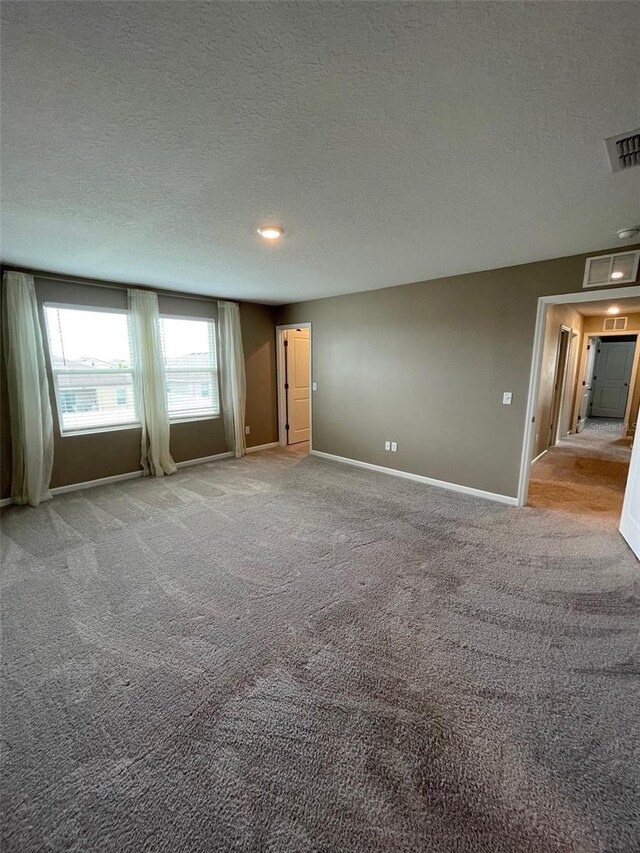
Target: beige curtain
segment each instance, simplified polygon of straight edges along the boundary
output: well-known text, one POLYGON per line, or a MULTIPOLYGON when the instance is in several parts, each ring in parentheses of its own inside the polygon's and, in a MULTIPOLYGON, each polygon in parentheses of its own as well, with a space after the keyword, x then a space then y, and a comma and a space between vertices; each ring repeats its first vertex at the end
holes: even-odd
POLYGON ((13 465, 11 498, 15 503, 36 506, 42 501, 51 497, 49 489, 53 459, 53 425, 42 338, 38 315, 33 276, 7 270, 3 277, 3 333, 8 385, 13 465))
POLYGON ((235 457, 242 457, 246 452, 245 429, 246 387, 245 368, 240 319, 239 305, 232 302, 218 301, 219 346, 222 411, 228 448, 235 452, 235 457))
POLYGON ((161 346, 159 316, 157 296, 154 292, 128 289, 128 297, 134 358, 134 379, 139 416, 142 424, 141 464, 145 474, 157 477, 174 473, 177 469, 169 451, 170 429, 167 402, 165 368, 161 346))

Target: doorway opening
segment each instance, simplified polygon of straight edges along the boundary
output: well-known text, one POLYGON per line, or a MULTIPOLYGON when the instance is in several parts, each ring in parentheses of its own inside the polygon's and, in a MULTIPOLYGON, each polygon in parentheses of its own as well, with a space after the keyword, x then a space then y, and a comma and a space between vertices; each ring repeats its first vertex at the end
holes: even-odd
POLYGON ((312 332, 310 323, 278 326, 276 330, 277 341, 278 405, 279 442, 282 447, 288 447, 300 452, 310 452, 312 436, 312 332))
POLYGON ((592 390, 589 406, 589 417, 615 419, 622 421, 625 417, 637 343, 637 335, 610 335, 612 336, 592 338, 595 352, 591 382, 592 390))
POLYGON ((634 440, 640 402, 640 286, 543 298, 539 300, 518 503, 577 515, 581 522, 618 526, 633 550, 640 554, 640 438, 634 440))

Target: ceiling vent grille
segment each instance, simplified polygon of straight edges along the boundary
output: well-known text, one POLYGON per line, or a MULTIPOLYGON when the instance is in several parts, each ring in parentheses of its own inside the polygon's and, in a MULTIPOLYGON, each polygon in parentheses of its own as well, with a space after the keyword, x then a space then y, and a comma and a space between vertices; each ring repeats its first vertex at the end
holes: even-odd
POLYGON ((603 327, 603 331, 621 331, 626 330, 628 317, 611 317, 604 319, 603 327))
POLYGON ((633 131, 606 139, 605 141, 611 166, 613 172, 623 171, 634 166, 640 165, 640 128, 633 131))
POLYGON ((583 282, 583 288, 608 286, 608 285, 632 283, 636 281, 640 256, 640 251, 632 251, 587 258, 586 261, 583 282))

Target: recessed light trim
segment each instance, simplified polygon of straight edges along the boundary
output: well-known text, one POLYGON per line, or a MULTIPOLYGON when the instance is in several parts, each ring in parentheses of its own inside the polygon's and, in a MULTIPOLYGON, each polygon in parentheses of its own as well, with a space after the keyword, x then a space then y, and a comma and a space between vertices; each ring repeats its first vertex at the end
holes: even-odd
POLYGON ((284 229, 279 226, 271 225, 265 225, 261 226, 257 229, 259 234, 264 238, 268 240, 275 240, 280 238, 284 232, 284 229))
POLYGON ((620 313, 620 308, 616 306, 613 306, 607 309, 607 313, 611 315, 616 315, 620 313))
POLYGON ((625 228, 618 230, 617 234, 618 238, 622 240, 633 239, 637 238, 640 234, 640 226, 634 226, 625 228))

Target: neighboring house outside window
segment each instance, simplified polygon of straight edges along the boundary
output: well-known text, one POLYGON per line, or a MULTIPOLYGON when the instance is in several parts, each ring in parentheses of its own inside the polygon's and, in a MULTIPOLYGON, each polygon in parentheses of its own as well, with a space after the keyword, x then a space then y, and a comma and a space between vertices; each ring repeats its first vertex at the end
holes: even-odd
MULTIPOLYGON (((134 372, 128 312, 75 306, 44 304, 50 359, 61 434, 101 431, 139 424, 134 383, 134 372)), ((160 316, 161 342, 166 374, 168 411, 172 421, 217 417, 220 413, 215 321, 206 319, 160 316)))
POLYGON ((161 316, 161 335, 166 374, 168 408, 171 420, 187 420, 196 418, 217 417, 220 413, 218 376, 214 320, 161 316))
POLYGON ((45 312, 49 349, 61 434, 109 429, 138 423, 133 394, 133 371, 128 316, 127 311, 99 310, 73 306, 45 305, 45 312))
POLYGON ((76 393, 72 391, 59 391, 59 400, 62 413, 75 412, 76 410, 77 402, 76 393))

